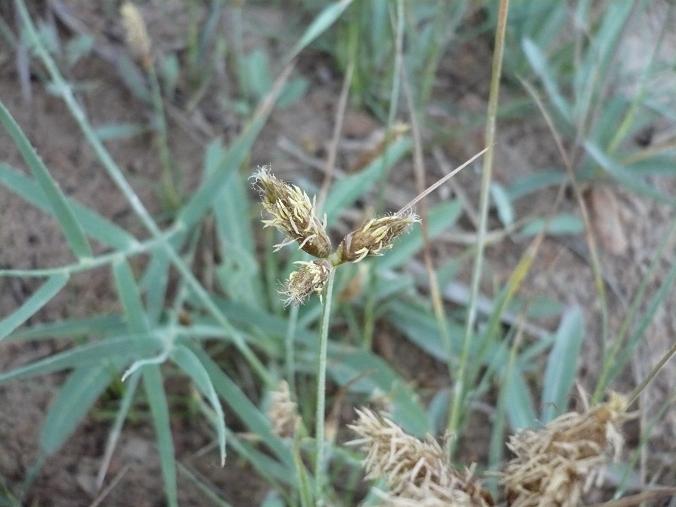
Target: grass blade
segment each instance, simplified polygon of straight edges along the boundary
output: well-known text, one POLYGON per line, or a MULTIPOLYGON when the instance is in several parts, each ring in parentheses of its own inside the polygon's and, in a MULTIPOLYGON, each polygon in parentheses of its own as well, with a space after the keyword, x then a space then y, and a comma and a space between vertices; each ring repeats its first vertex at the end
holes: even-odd
POLYGON ((152 418, 157 441, 166 498, 169 507, 178 507, 178 499, 176 473, 176 466, 174 454, 174 448, 171 431, 168 406, 159 366, 155 365, 148 365, 143 367, 143 383, 147 400, 151 410, 152 418))
POLYGON ((226 450, 226 437, 225 418, 224 413, 213 385, 206 370, 198 358, 188 349, 182 346, 178 346, 172 353, 172 359, 195 383, 204 396, 208 399, 215 413, 215 425, 218 438, 221 466, 225 466, 226 450))
POLYGON ((84 418, 99 397, 111 382, 116 369, 97 366, 82 366, 74 370, 63 385, 55 399, 51 403, 41 429, 40 436, 40 448, 45 454, 50 455, 58 451, 84 418))
MULTIPOLYGON (((94 211, 71 198, 66 199, 80 222, 85 233, 103 244, 119 250, 125 250, 137 244, 137 240, 133 236, 123 229, 94 211)), ((32 180, 9 166, 0 162, 0 182, 27 202, 48 213, 51 209, 42 188, 32 180)))
POLYGON ((403 137, 389 144, 381 155, 371 162, 368 166, 358 173, 344 178, 334 183, 331 191, 326 201, 324 210, 328 217, 329 225, 335 222, 343 210, 350 206, 361 196, 370 189, 385 175, 387 170, 391 167, 410 151, 412 144, 411 138, 403 137))
POLYGON ((522 42, 522 48, 533 70, 543 83, 546 93, 559 114, 567 121, 571 121, 571 110, 570 106, 559 90, 556 79, 548 65, 545 55, 541 52, 539 47, 529 38, 524 38, 522 42))
POLYGON ((326 7, 313 21, 308 27, 293 48, 287 58, 287 62, 296 57, 299 53, 332 25, 352 2, 352 0, 341 0, 326 7))
POLYGON ((42 189, 53 214, 60 224, 71 249, 78 258, 91 257, 92 251, 83 230, 65 196, 39 156, 24 133, 1 101, 0 102, 0 122, 10 135, 36 180, 42 189))
POLYGON ((542 399, 542 416, 545 423, 564 412, 567 408, 569 395, 575 380, 577 369, 577 362, 584 334, 584 328, 583 315, 580 308, 576 306, 567 311, 563 316, 555 337, 554 345, 549 355, 544 377, 542 399))
POLYGON ((51 277, 15 311, 4 319, 0 321, 0 340, 6 337, 37 312, 57 294, 65 285, 69 279, 68 275, 62 274, 56 274, 51 277))
POLYGON ((89 365, 100 365, 104 360, 118 359, 126 361, 133 357, 145 355, 156 354, 161 347, 162 343, 159 339, 145 335, 136 335, 134 336, 123 336, 106 339, 102 341, 72 348, 66 351, 49 356, 45 358, 0 374, 0 384, 12 380, 30 378, 34 376, 47 374, 66 369, 89 365))

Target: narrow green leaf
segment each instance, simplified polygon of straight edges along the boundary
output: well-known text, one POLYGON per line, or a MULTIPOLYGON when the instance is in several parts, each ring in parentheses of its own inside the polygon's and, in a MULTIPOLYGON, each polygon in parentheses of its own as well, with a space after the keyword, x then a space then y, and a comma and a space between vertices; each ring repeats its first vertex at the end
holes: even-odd
POLYGON ((533 70, 543 83, 547 95, 559 114, 567 121, 571 121, 571 108, 563 96, 560 91, 554 75, 548 64, 545 56, 540 50, 538 46, 529 38, 522 39, 522 48, 533 70))
POLYGON ((71 435, 109 384, 116 369, 97 366, 81 366, 74 370, 63 385, 55 399, 51 403, 41 429, 40 436, 40 449, 48 455, 55 453, 71 435))
POLYGON ((521 371, 515 365, 508 374, 503 387, 505 399, 505 408, 513 431, 517 431, 521 429, 533 427, 537 420, 535 407, 530 390, 525 380, 521 371))
POLYGON ((16 310, 8 316, 0 321, 0 340, 6 337, 37 312, 55 296, 65 285, 69 278, 67 274, 58 274, 52 276, 16 310))
POLYGON ((11 137, 44 193, 52 212, 62 228, 65 236, 73 252, 78 258, 92 257, 92 250, 76 217, 66 198, 26 136, 4 105, 0 101, 0 121, 11 137))
POLYGON ((676 207, 676 200, 672 196, 666 195, 651 186, 638 176, 630 172, 619 163, 615 161, 601 150, 598 146, 588 141, 584 142, 584 148, 591 157, 606 173, 629 189, 637 193, 645 195, 672 207, 676 207))
POLYGON ((310 44, 333 24, 341 15, 352 2, 352 0, 341 0, 328 5, 312 22, 305 31, 288 56, 287 60, 291 60, 297 56, 302 50, 310 44))
POLYGON ((225 417, 215 389, 205 368, 195 354, 183 346, 179 346, 172 351, 172 358, 177 365, 194 381, 198 388, 209 401, 215 413, 215 423, 218 440, 221 463, 221 467, 225 465, 226 451, 226 438, 225 417))
POLYGON ((88 318, 80 319, 67 319, 54 322, 35 324, 37 325, 19 329, 11 334, 6 340, 8 341, 29 340, 38 340, 58 338, 75 338, 95 333, 101 335, 122 334, 125 328, 120 317, 116 315, 101 315, 88 318))
POLYGON ((290 465, 292 461, 289 450, 277 436, 272 433, 268 418, 250 401, 242 391, 228 376, 208 355, 205 351, 195 344, 191 344, 190 348, 198 358, 208 374, 215 389, 239 419, 251 433, 258 435, 280 460, 290 465))
POLYGON ((145 331, 149 329, 147 318, 137 285, 130 267, 127 261, 123 260, 113 264, 113 272, 119 296, 127 317, 130 332, 136 333, 145 331))
POLYGON ((546 367, 543 384, 542 405, 543 422, 546 423, 567 410, 569 395, 575 381, 579 354, 584 334, 584 326, 583 315, 580 308, 576 306, 565 312, 556 334, 554 345, 549 355, 546 367))
POLYGON ((168 406, 159 366, 155 365, 145 365, 143 369, 143 383, 146 395, 151 411, 157 441, 164 486, 167 502, 170 507, 178 507, 178 498, 176 474, 176 466, 174 454, 174 448, 171 431, 168 406))
MULTIPOLYGON (((123 229, 94 211, 71 198, 66 199, 80 222, 85 233, 103 244, 124 251, 137 243, 136 239, 123 229)), ((44 192, 33 180, 5 164, 0 163, 0 182, 27 202, 40 209, 47 212, 51 211, 50 207, 44 192)))
POLYGON ((548 220, 541 218, 537 218, 530 221, 521 229, 519 236, 526 237, 537 235, 545 226, 547 234, 552 235, 575 235, 584 232, 584 225, 582 221, 578 216, 568 213, 561 213, 548 220))
POLYGON ((162 346, 162 341, 158 338, 146 335, 138 335, 134 336, 123 336, 108 338, 102 341, 75 347, 63 352, 51 355, 45 358, 0 374, 0 384, 10 380, 30 378, 34 376, 47 374, 66 369, 89 365, 99 365, 106 360, 111 359, 129 360, 130 358, 158 353, 162 346))
POLYGON ((515 213, 510 201, 510 200, 504 187, 497 182, 493 182, 490 187, 492 199, 495 204, 501 223, 505 226, 511 225, 514 221, 515 217, 515 213))
POLYGON ((383 153, 360 172, 346 177, 334 183, 325 203, 324 211, 327 215, 329 224, 336 223, 342 211, 350 206, 360 197, 370 190, 386 173, 387 169, 395 164, 410 151, 413 142, 407 137, 402 137, 387 146, 383 153))

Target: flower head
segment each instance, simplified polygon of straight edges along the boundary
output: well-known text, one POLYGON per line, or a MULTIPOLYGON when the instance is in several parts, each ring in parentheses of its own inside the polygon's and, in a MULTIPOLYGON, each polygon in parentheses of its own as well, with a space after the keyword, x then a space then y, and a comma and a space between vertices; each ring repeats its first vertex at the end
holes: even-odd
POLYGON ((283 438, 289 438, 293 437, 300 423, 300 417, 298 412, 297 405, 291 398, 289 387, 287 382, 282 380, 271 394, 270 404, 267 411, 268 418, 272 424, 273 433, 283 438))
POLYGON ((384 479, 390 491, 382 495, 387 505, 419 507, 424 506, 432 507, 451 506, 482 507, 493 505, 490 495, 473 479, 471 470, 461 473, 454 469, 449 463, 447 455, 437 441, 429 435, 424 441, 408 434, 388 418, 367 409, 357 410, 358 420, 349 427, 361 437, 347 444, 360 447, 366 454, 363 465, 367 473, 367 479, 384 479))
POLYGON ((326 260, 314 260, 308 262, 300 261, 295 263, 301 267, 290 274, 288 279, 283 288, 282 292, 286 297, 286 304, 300 304, 309 296, 313 293, 321 295, 329 277, 330 272, 333 268, 330 262, 326 260))
POLYGON ((315 257, 324 258, 331 253, 331 243, 325 229, 325 224, 316 217, 314 203, 304 191, 296 186, 285 182, 272 175, 265 166, 253 176, 255 183, 260 192, 262 205, 271 217, 263 222, 267 226, 274 226, 285 234, 289 240, 275 246, 277 250, 290 243, 295 242, 299 243, 301 249, 315 257))
POLYGON ((619 430, 620 424, 630 417, 626 412, 626 400, 613 392, 608 402, 581 413, 573 412, 565 413, 538 430, 524 430, 511 437, 508 446, 515 456, 507 465, 502 477, 509 505, 520 507, 547 505, 558 507, 573 507, 581 504, 581 496, 600 478, 603 468, 611 458, 617 459, 624 444, 619 430))
POLYGON ((143 17, 138 7, 130 1, 126 1, 120 9, 120 13, 125 32, 126 42, 129 49, 135 58, 136 58, 147 68, 152 65, 152 50, 151 43, 143 17))
POLYGON ((340 259, 344 262, 360 262, 364 257, 381 255, 386 250, 392 248, 394 241, 408 230, 413 223, 419 222, 419 218, 413 212, 402 214, 397 213, 369 220, 357 229, 346 235, 338 248, 340 259))

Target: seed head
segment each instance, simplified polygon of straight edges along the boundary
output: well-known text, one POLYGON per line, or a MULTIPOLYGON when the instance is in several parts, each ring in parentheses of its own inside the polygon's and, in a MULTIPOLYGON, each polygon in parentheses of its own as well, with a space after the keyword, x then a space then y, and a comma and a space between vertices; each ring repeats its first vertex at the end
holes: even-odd
POLYGON ((282 380, 271 394, 270 404, 266 414, 272 424, 273 433, 283 438, 293 438, 300 423, 300 417, 298 412, 297 405, 291 398, 288 383, 282 380))
POLYGON ((494 505, 491 497, 472 477, 472 470, 468 470, 463 474, 454 469, 449 463, 447 455, 437 441, 430 436, 422 440, 407 434, 402 429, 383 414, 377 414, 368 409, 357 410, 358 420, 348 427, 361 437, 346 444, 358 447, 367 454, 363 464, 367 474, 366 479, 383 479, 389 488, 389 492, 381 495, 388 506, 434 507, 449 506, 483 507, 494 505))
POLYGON ((325 224, 315 216, 315 204, 304 191, 298 187, 280 180, 270 173, 268 169, 264 167, 253 176, 256 186, 260 191, 262 205, 272 218, 262 221, 266 226, 274 226, 288 236, 288 240, 276 246, 277 251, 287 244, 294 242, 299 243, 301 249, 315 257, 324 258, 331 253, 331 243, 325 229, 325 224))
POLYGON ((386 250, 392 248, 394 241, 408 230, 413 223, 419 222, 419 218, 414 214, 410 212, 403 214, 395 214, 369 220, 356 230, 351 232, 345 236, 338 249, 341 262, 360 262, 364 257, 381 255, 386 250))
POLYGON ((330 272, 333 268, 330 262, 326 260, 314 260, 308 262, 300 261, 295 263, 301 267, 290 274, 288 279, 283 288, 282 292, 286 297, 286 304, 302 304, 305 299, 313 293, 321 295, 329 277, 330 272))
POLYGON ((608 402, 582 413, 572 412, 563 414, 539 430, 524 430, 511 437, 507 446, 516 455, 507 465, 502 477, 502 482, 505 487, 508 504, 515 507, 534 507, 544 505, 556 507, 573 507, 581 504, 581 498, 601 477, 604 466, 612 459, 618 460, 624 441, 619 429, 621 424, 632 416, 626 413, 626 398, 612 392, 608 402))
POLYGON ((147 31, 146 25, 140 11, 136 5, 127 0, 120 9, 120 13, 125 32, 126 42, 129 49, 135 58, 137 58, 147 68, 152 65, 152 56, 151 41, 147 31))

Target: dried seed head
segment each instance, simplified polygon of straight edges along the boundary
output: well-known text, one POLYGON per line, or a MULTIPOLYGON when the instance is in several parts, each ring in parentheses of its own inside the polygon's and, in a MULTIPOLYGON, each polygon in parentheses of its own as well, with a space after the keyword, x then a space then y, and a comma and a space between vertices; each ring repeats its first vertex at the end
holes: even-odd
POLYGON ((333 268, 330 262, 323 260, 314 260, 308 262, 300 261, 295 263, 301 267, 290 274, 288 279, 283 288, 282 292, 286 297, 286 304, 302 304, 305 299, 313 293, 321 295, 329 277, 330 272, 333 268))
POLYGON ((315 215, 314 203, 304 191, 297 186, 281 181, 270 173, 268 169, 264 167, 254 175, 255 185, 260 190, 262 206, 271 215, 270 219, 262 221, 267 226, 273 226, 285 233, 289 240, 274 247, 278 250, 289 243, 298 242, 302 250, 318 258, 325 258, 331 253, 331 244, 324 225, 315 215))
POLYGON ((291 398, 288 383, 282 380, 271 394, 270 403, 267 411, 267 415, 272 424, 273 432, 277 435, 283 438, 293 438, 300 423, 300 418, 296 404, 291 398))
POLYGON ((395 240, 409 229, 413 223, 419 222, 419 218, 411 212, 404 214, 395 214, 369 220, 356 230, 346 235, 338 249, 339 258, 343 262, 358 262, 367 256, 378 256, 392 247, 395 240))
POLYGON ((565 413, 539 430, 524 430, 511 437, 508 446, 515 456, 507 465, 502 477, 509 505, 520 507, 547 505, 557 507, 572 507, 580 505, 582 495, 601 479, 603 468, 612 459, 618 459, 624 442, 620 429, 621 424, 632 416, 626 413, 627 404, 625 397, 612 393, 608 402, 581 413, 573 412, 565 413))
POLYGON ((447 455, 436 440, 429 436, 424 441, 407 434, 397 425, 389 419, 368 409, 357 410, 358 418, 355 424, 348 426, 361 437, 346 444, 358 447, 367 454, 363 464, 367 474, 367 479, 384 479, 390 491, 383 495, 386 505, 397 506, 452 506, 483 507, 493 505, 491 497, 472 477, 472 471, 468 470, 463 474, 454 469, 448 462, 447 455))
POLYGON ((147 68, 152 65, 152 54, 151 43, 144 20, 140 11, 136 5, 127 0, 120 9, 120 13, 125 32, 126 42, 129 49, 135 58, 136 58, 147 68))

